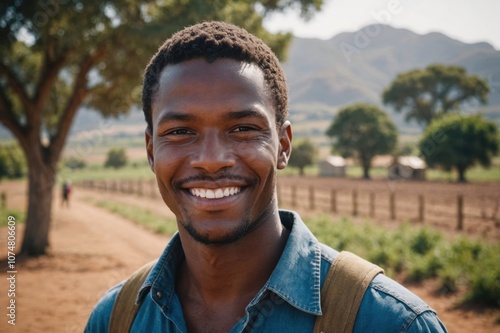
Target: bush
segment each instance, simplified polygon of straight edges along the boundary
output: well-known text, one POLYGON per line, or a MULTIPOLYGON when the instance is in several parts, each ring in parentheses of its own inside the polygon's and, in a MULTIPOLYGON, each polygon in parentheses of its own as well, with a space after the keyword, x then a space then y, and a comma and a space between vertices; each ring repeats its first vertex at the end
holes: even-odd
POLYGON ((104 165, 106 167, 120 168, 126 165, 127 163, 127 157, 124 149, 122 148, 113 148, 108 152, 107 159, 104 165))
POLYGON ((86 163, 83 159, 76 157, 68 157, 64 162, 64 166, 72 170, 82 169, 86 167, 86 163))
POLYGON ((18 145, 13 144, 8 145, 0 145, 0 179, 5 178, 12 179, 25 177, 27 169, 25 158, 22 152, 18 145))
POLYGON ((427 254, 431 250, 441 241, 441 234, 432 231, 427 228, 423 228, 418 231, 415 235, 410 241, 410 246, 411 250, 418 254, 423 255, 427 254))

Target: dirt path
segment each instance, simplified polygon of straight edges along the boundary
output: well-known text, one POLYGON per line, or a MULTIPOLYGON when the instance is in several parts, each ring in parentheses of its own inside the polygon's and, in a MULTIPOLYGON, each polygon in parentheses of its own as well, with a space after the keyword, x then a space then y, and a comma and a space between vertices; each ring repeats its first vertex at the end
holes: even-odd
MULTIPOLYGON (((5 315, 1 315, 0 332, 82 332, 93 306, 106 290, 126 277, 137 268, 158 256, 168 241, 167 237, 154 234, 120 217, 85 202, 85 198, 91 197, 95 199, 106 198, 108 194, 77 190, 71 204, 71 208, 61 208, 57 199, 54 205, 54 221, 51 233, 51 250, 49 256, 17 262, 16 309, 16 327, 8 325, 5 315)), ((432 283, 409 287, 437 310, 450 332, 468 332, 483 333, 500 332, 500 325, 494 325, 494 319, 500 316, 500 311, 480 310, 473 308, 458 308, 454 306, 456 299, 434 295, 432 283)), ((152 208, 166 215, 171 214, 154 199, 113 195, 113 200, 152 208)), ((8 186, 10 206, 25 207, 24 189, 18 184, 8 186)), ((3 310, 7 304, 5 283, 1 283, 0 306, 3 310)), ((2 252, 5 247, 6 229, 0 229, 2 252)), ((0 281, 6 281, 6 269, 0 270, 0 281)))
MULTIPOLYGON (((156 258, 161 252, 168 241, 167 237, 154 234, 135 225, 129 221, 79 200, 83 194, 77 194, 72 201, 70 209, 60 207, 56 202, 54 206, 54 222, 50 238, 51 246, 50 256, 18 262, 16 292, 17 314, 15 327, 8 325, 3 314, 0 323, 0 332, 82 332, 93 306, 106 290, 125 278, 132 272, 143 264, 156 258)), ((7 292, 2 282, 2 294, 1 308, 5 310, 7 292)), ((5 282, 6 272, 2 269, 0 279, 5 282)), ((1 230, 2 240, 6 239, 4 230, 1 230)))

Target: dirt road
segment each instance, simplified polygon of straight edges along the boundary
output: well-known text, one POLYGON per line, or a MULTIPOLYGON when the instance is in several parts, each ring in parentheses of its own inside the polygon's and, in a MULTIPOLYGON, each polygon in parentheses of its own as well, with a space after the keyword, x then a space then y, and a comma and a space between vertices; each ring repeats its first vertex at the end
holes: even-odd
MULTIPOLYGON (((53 221, 50 240, 51 246, 50 255, 44 257, 26 260, 17 259, 16 302, 16 326, 9 325, 5 313, 0 318, 0 332, 61 332, 65 333, 82 332, 93 306, 106 290, 126 277, 137 268, 158 256, 168 242, 168 238, 150 232, 118 216, 85 202, 85 198, 90 196, 96 198, 105 194, 76 189, 70 208, 60 208, 58 199, 54 204, 53 221)), ((455 299, 433 294, 432 282, 421 286, 410 287, 436 309, 451 332, 468 332, 483 333, 500 332, 500 326, 494 324, 494 319, 500 317, 500 312, 475 308, 458 308, 454 306, 455 299)), ((24 188, 18 184, 8 185, 9 199, 9 206, 25 207, 24 188)), ((0 306, 6 314, 7 298, 6 284, 2 281, 0 293, 0 306)), ((151 206, 151 200, 147 198, 115 198, 117 200, 129 200, 144 207, 151 206)), ((5 247, 6 229, 0 229, 2 260, 5 247)), ((7 277, 4 260, 0 274, 0 280, 5 281, 7 277)), ((18 234, 23 229, 18 225, 18 234)), ((165 210, 165 215, 172 214, 165 210)))

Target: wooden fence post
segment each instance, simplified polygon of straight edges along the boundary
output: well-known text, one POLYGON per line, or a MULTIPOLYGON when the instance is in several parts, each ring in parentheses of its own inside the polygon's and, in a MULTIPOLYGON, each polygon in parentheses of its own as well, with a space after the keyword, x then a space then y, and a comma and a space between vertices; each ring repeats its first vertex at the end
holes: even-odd
POLYGON ((389 206, 390 210, 390 216, 391 220, 395 220, 396 218, 396 214, 395 209, 396 211, 395 204, 395 195, 393 191, 391 191, 390 194, 390 202, 389 206))
POLYGON ((2 208, 6 208, 7 202, 7 195, 5 191, 3 191, 0 196, 0 207, 2 208))
POLYGON ((370 192, 369 198, 370 202, 369 201, 370 208, 370 212, 369 214, 371 218, 374 218, 375 216, 375 196, 373 192, 370 192))
POLYGON ((353 216, 357 216, 358 212, 358 202, 357 198, 358 198, 357 194, 357 190, 354 189, 352 193, 352 210, 353 208, 352 214, 353 216))
POLYGON ((309 188, 309 206, 310 210, 314 210, 315 208, 315 197, 314 188, 315 187, 311 186, 309 188))
POLYGON ((331 212, 336 213, 337 213, 337 194, 335 189, 332 189, 330 195, 331 212))
POLYGON ((137 182, 137 187, 138 193, 136 193, 140 196, 144 195, 143 194, 143 181, 139 179, 137 182))
POLYGON ((457 230, 463 230, 463 220, 464 216, 463 215, 463 196, 462 194, 458 194, 457 199, 457 230))
POLYGON ((418 215, 419 222, 423 223, 424 221, 424 215, 425 205, 424 196, 421 194, 419 194, 418 199, 419 202, 418 215))

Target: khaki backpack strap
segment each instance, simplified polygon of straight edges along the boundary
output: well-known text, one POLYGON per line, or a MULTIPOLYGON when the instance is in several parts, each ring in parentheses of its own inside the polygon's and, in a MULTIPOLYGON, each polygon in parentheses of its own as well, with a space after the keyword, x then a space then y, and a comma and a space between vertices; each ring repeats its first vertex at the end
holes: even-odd
POLYGON ((330 268, 321 291, 321 303, 323 316, 317 317, 315 324, 314 333, 351 333, 353 330, 358 310, 366 290, 369 285, 375 276, 384 272, 381 268, 367 261, 352 253, 343 250, 336 258, 330 268))
POLYGON ((109 323, 108 332, 111 333, 122 333, 129 332, 136 314, 140 308, 140 304, 135 303, 139 291, 141 287, 156 261, 154 261, 145 265, 131 275, 124 284, 118 294, 113 307, 109 323))

